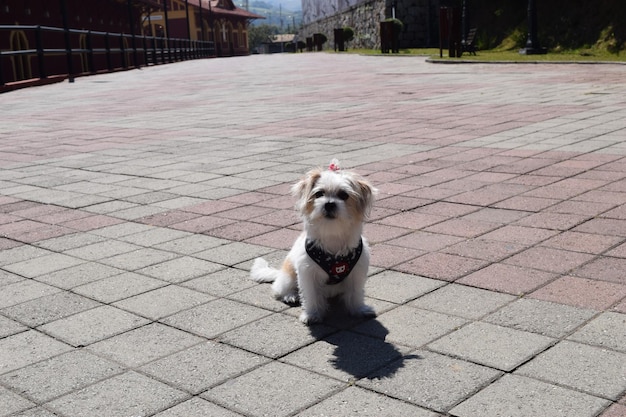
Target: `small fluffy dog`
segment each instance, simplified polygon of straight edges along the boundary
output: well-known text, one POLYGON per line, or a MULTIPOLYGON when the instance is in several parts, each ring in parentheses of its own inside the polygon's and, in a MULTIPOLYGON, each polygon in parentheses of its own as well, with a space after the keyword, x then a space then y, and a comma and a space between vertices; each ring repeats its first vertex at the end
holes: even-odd
POLYGON ((368 182, 356 174, 341 169, 334 159, 327 170, 319 169, 312 170, 301 180, 292 187, 292 192, 298 199, 296 206, 303 218, 304 229, 285 259, 280 270, 270 267, 264 259, 256 258, 251 270, 251 279, 258 282, 273 282, 272 289, 275 297, 288 304, 301 303, 303 310, 299 318, 303 323, 308 324, 321 321, 328 307, 328 299, 340 295, 349 313, 356 316, 375 317, 375 311, 364 303, 364 288, 367 278, 370 255, 368 244, 362 235, 363 225, 371 209, 376 191, 368 182))

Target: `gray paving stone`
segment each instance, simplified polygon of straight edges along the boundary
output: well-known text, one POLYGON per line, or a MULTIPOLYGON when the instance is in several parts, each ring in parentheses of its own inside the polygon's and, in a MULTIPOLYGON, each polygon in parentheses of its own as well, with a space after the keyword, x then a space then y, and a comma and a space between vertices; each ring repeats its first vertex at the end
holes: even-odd
POLYGON ((187 232, 172 229, 157 227, 146 231, 120 237, 120 240, 134 244, 147 247, 152 247, 156 245, 190 236, 191 234, 187 232))
POLYGON ((130 371, 121 375, 111 378, 74 392, 48 403, 50 409, 63 415, 86 416, 118 417, 124 415, 128 416, 149 415, 170 407, 187 398, 187 394, 134 372, 130 371))
POLYGON ((0 316, 0 338, 1 338, 25 331, 29 328, 21 324, 16 321, 1 315, 0 316))
POLYGON ((269 415, 277 417, 287 416, 304 407, 314 404, 340 388, 342 384, 334 380, 289 365, 276 362, 272 362, 209 390, 201 395, 202 397, 236 411, 252 416, 264 416, 269 415))
POLYGON ((14 306, 2 309, 2 313, 19 321, 33 328, 52 321, 69 316, 76 313, 100 306, 101 304, 93 300, 72 293, 64 292, 59 292, 51 295, 46 296, 14 306))
POLYGON ((580 342, 616 350, 626 353, 626 314, 614 312, 605 312, 569 337, 569 339, 580 342))
POLYGON ((366 285, 366 291, 368 296, 399 304, 403 304, 447 284, 445 282, 395 271, 386 270, 381 273, 371 276, 366 285))
POLYGON ((298 413, 299 417, 343 416, 376 417, 396 417, 401 416, 424 417, 437 417, 438 414, 392 398, 356 387, 352 386, 341 392, 302 412, 298 413))
POLYGON ((22 412, 11 414, 11 417, 56 417, 56 415, 49 411, 39 407, 35 407, 37 408, 31 408, 22 412))
POLYGON ((178 256, 170 252, 147 248, 137 250, 120 254, 115 256, 100 260, 100 262, 110 266, 130 271, 134 271, 143 268, 170 260, 175 258, 178 256))
POLYGON ((590 417, 597 416, 600 411, 610 403, 608 401, 579 392, 552 385, 529 378, 513 375, 505 375, 504 377, 451 410, 452 415, 460 417, 497 417, 501 416, 514 417, 540 416, 545 417, 590 417))
POLYGON ((384 339, 390 342, 412 347, 419 347, 429 343, 438 338, 464 325, 467 321, 461 318, 406 306, 401 306, 379 316, 376 320, 367 322, 355 327, 355 331, 384 339), (411 326, 406 325, 411 322, 411 326))
POLYGON ((358 385, 419 406, 440 412, 445 412, 461 401, 478 391, 501 375, 500 371, 430 352, 419 350, 413 352, 414 358, 404 361, 400 367, 393 363, 371 375, 370 379, 358 381, 358 385))
MULTIPOLYGON (((300 313, 299 307, 291 307, 284 303, 274 298, 271 289, 271 285, 261 284, 259 285, 248 279, 248 282, 253 284, 252 286, 246 289, 226 295, 226 298, 246 304, 276 312, 287 312, 292 310, 296 311, 291 315, 298 316, 300 313)), ((218 287, 213 291, 230 291, 229 287, 222 289, 218 287)))
POLYGON ((520 368, 516 373, 522 375, 544 380, 602 397, 617 401, 626 389, 626 354, 568 341, 563 341, 537 357, 520 368))
POLYGON ((137 223, 131 222, 127 222, 93 230, 89 232, 91 233, 100 236, 112 239, 117 239, 129 235, 146 231, 151 230, 154 226, 145 225, 137 223))
POLYGON ((554 343, 554 339, 532 333, 526 332, 485 323, 474 322, 430 344, 428 348, 438 352, 450 355, 505 371, 510 371, 531 358, 554 343))
POLYGON ((85 346, 140 326, 146 324, 147 320, 138 316, 111 306, 105 305, 70 316, 44 325, 38 328, 42 331, 54 337, 64 341, 74 346, 85 346))
POLYGON ((135 272, 173 283, 178 283, 190 280, 194 278, 212 273, 220 270, 224 268, 222 265, 189 256, 183 256, 138 270, 135 272))
POLYGON ((499 308, 516 299, 516 297, 507 294, 497 293, 481 289, 454 284, 450 284, 424 296, 410 303, 410 305, 420 308, 439 312, 450 315, 459 316, 468 319, 477 319, 499 308))
POLYGON ((161 320, 165 324, 203 336, 207 338, 214 338, 222 333, 236 328, 271 314, 271 312, 255 307, 229 300, 223 299, 219 299, 214 301, 201 305, 168 317, 161 320))
POLYGON ((26 279, 20 276, 1 269, 0 270, 0 287, 1 287, 19 282, 24 280, 26 279))
POLYGON ((141 367, 141 371, 184 391, 194 394, 198 394, 213 386, 220 384, 230 379, 268 362, 268 359, 221 343, 211 342, 205 342, 181 351, 141 367))
POLYGON ((233 268, 224 268, 222 265, 221 270, 210 273, 209 272, 204 276, 187 281, 181 284, 182 286, 210 294, 216 296, 227 296, 245 289, 256 286, 256 283, 249 279, 249 271, 245 271, 233 268))
POLYGON ((109 239, 109 240, 102 241, 68 250, 65 253, 69 255, 87 260, 95 261, 121 254, 131 252, 142 248, 141 246, 132 244, 127 242, 123 242, 109 239))
POLYGON ((0 291, 0 308, 4 308, 8 307, 56 293, 60 292, 60 289, 29 279, 10 284, 2 287, 2 291, 0 291))
POLYGON ((29 245, 23 245, 17 247, 0 251, 0 266, 18 263, 24 261, 28 261, 40 257, 53 254, 53 252, 33 246, 29 245))
POLYGON ((0 380, 4 385, 33 399, 39 403, 43 403, 77 389, 83 388, 96 382, 122 372, 124 367, 81 350, 75 350, 70 352, 27 366, 1 376, 0 380))
MULTIPOLYGON (((409 355, 405 356, 402 361, 397 361, 410 350, 408 348, 396 346, 383 340, 346 331, 341 331, 302 348, 286 356, 282 360, 293 365, 351 383, 370 374, 376 370, 392 362, 400 366, 412 357, 409 355)), ((393 369, 388 368, 389 372, 393 374, 393 369)))
POLYGON ((499 325, 516 329, 540 334, 551 337, 560 338, 565 336, 594 316, 597 312, 593 310, 580 308, 538 300, 524 298, 516 301, 508 305, 483 319, 484 321, 499 325))
POLYGON ((35 406, 35 404, 25 398, 18 395, 0 386, 0 416, 8 416, 13 414, 35 406))
POLYGON ((156 289, 170 284, 169 283, 132 272, 127 272, 83 285, 73 288, 71 291, 99 301, 103 303, 111 303, 156 289))
POLYGON ((8 271, 25 277, 31 278, 72 267, 82 263, 84 263, 84 261, 75 257, 57 253, 40 256, 34 259, 31 259, 12 264, 4 265, 3 268, 8 271))
POLYGON ((173 328, 157 323, 152 323, 147 325, 101 341, 89 346, 89 350, 101 356, 109 358, 128 367, 134 368, 194 345, 200 343, 203 339, 173 328))
POLYGON ((73 249, 101 242, 106 239, 103 237, 88 233, 74 233, 76 234, 67 235, 37 242, 37 246, 56 252, 64 252, 73 249))
POLYGON ((115 306, 154 320, 159 319, 207 302, 215 299, 212 296, 186 288, 175 285, 169 285, 122 300, 114 303, 115 306))
POLYGON ((225 409, 198 397, 194 397, 178 405, 155 415, 155 417, 178 417, 182 416, 189 417, 237 417, 243 415, 225 409))
POLYGON ((231 345, 265 356, 273 358, 278 358, 309 344, 333 331, 333 329, 322 325, 317 325, 312 327, 304 326, 294 317, 278 313, 276 313, 250 323, 221 335, 220 340, 231 345))
POLYGON ((117 275, 122 274, 124 270, 94 262, 87 262, 76 266, 37 277, 37 280, 67 290, 72 289, 77 286, 96 281, 117 275))
POLYGON ((273 251, 273 249, 258 246, 240 242, 231 243, 212 248, 201 252, 195 253, 194 256, 213 262, 229 266, 233 266, 240 263, 254 259, 265 254, 273 251))
POLYGON ((72 350, 71 346, 61 342, 34 330, 24 332, 0 339, 0 375, 20 368, 39 361, 44 360, 56 355, 72 350))
POLYGON ((227 240, 205 235, 194 234, 177 239, 168 241, 154 246, 155 249, 159 249, 174 252, 181 254, 191 255, 200 252, 226 244, 231 242, 227 240))

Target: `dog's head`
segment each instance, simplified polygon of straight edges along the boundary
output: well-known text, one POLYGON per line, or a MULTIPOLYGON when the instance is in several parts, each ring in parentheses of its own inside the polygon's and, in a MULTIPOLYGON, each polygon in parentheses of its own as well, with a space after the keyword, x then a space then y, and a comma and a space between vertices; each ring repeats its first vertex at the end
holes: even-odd
POLYGON ((328 169, 315 169, 307 173, 305 177, 293 186, 292 191, 298 199, 297 207, 308 224, 320 227, 340 230, 351 225, 361 224, 369 215, 373 202, 376 190, 371 184, 355 173, 339 169, 337 161, 333 161, 328 169))

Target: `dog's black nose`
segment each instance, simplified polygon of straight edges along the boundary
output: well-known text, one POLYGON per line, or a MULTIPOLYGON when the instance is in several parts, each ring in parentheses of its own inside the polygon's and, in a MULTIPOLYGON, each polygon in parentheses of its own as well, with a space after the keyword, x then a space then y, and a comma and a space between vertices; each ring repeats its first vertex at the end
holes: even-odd
POLYGON ((335 214, 337 207, 336 203, 331 201, 332 202, 329 202, 325 203, 324 208, 326 217, 330 217, 331 218, 335 216, 335 214))

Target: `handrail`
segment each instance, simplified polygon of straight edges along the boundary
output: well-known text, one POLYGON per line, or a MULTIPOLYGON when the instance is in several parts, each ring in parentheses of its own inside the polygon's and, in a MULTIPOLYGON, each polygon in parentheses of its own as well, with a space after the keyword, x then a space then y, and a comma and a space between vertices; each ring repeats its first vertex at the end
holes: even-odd
POLYGON ((16 76, 10 78, 4 74, 3 66, 8 67, 7 60, 23 59, 30 71, 35 72, 31 78, 42 80, 55 76, 68 76, 71 82, 76 75, 92 74, 140 67, 215 56, 215 47, 213 42, 196 40, 116 33, 78 29, 68 29, 39 25, 0 25, 0 36, 7 32, 20 31, 27 35, 29 49, 7 50, 0 50, 0 92, 7 83, 23 81, 16 76), (74 61, 81 63, 82 70, 75 74, 69 68, 74 61), (64 39, 53 34, 44 40, 44 33, 70 34, 64 39), (60 55, 66 57, 68 61, 60 60, 60 55), (50 38, 54 38, 54 45, 50 45, 50 38))

